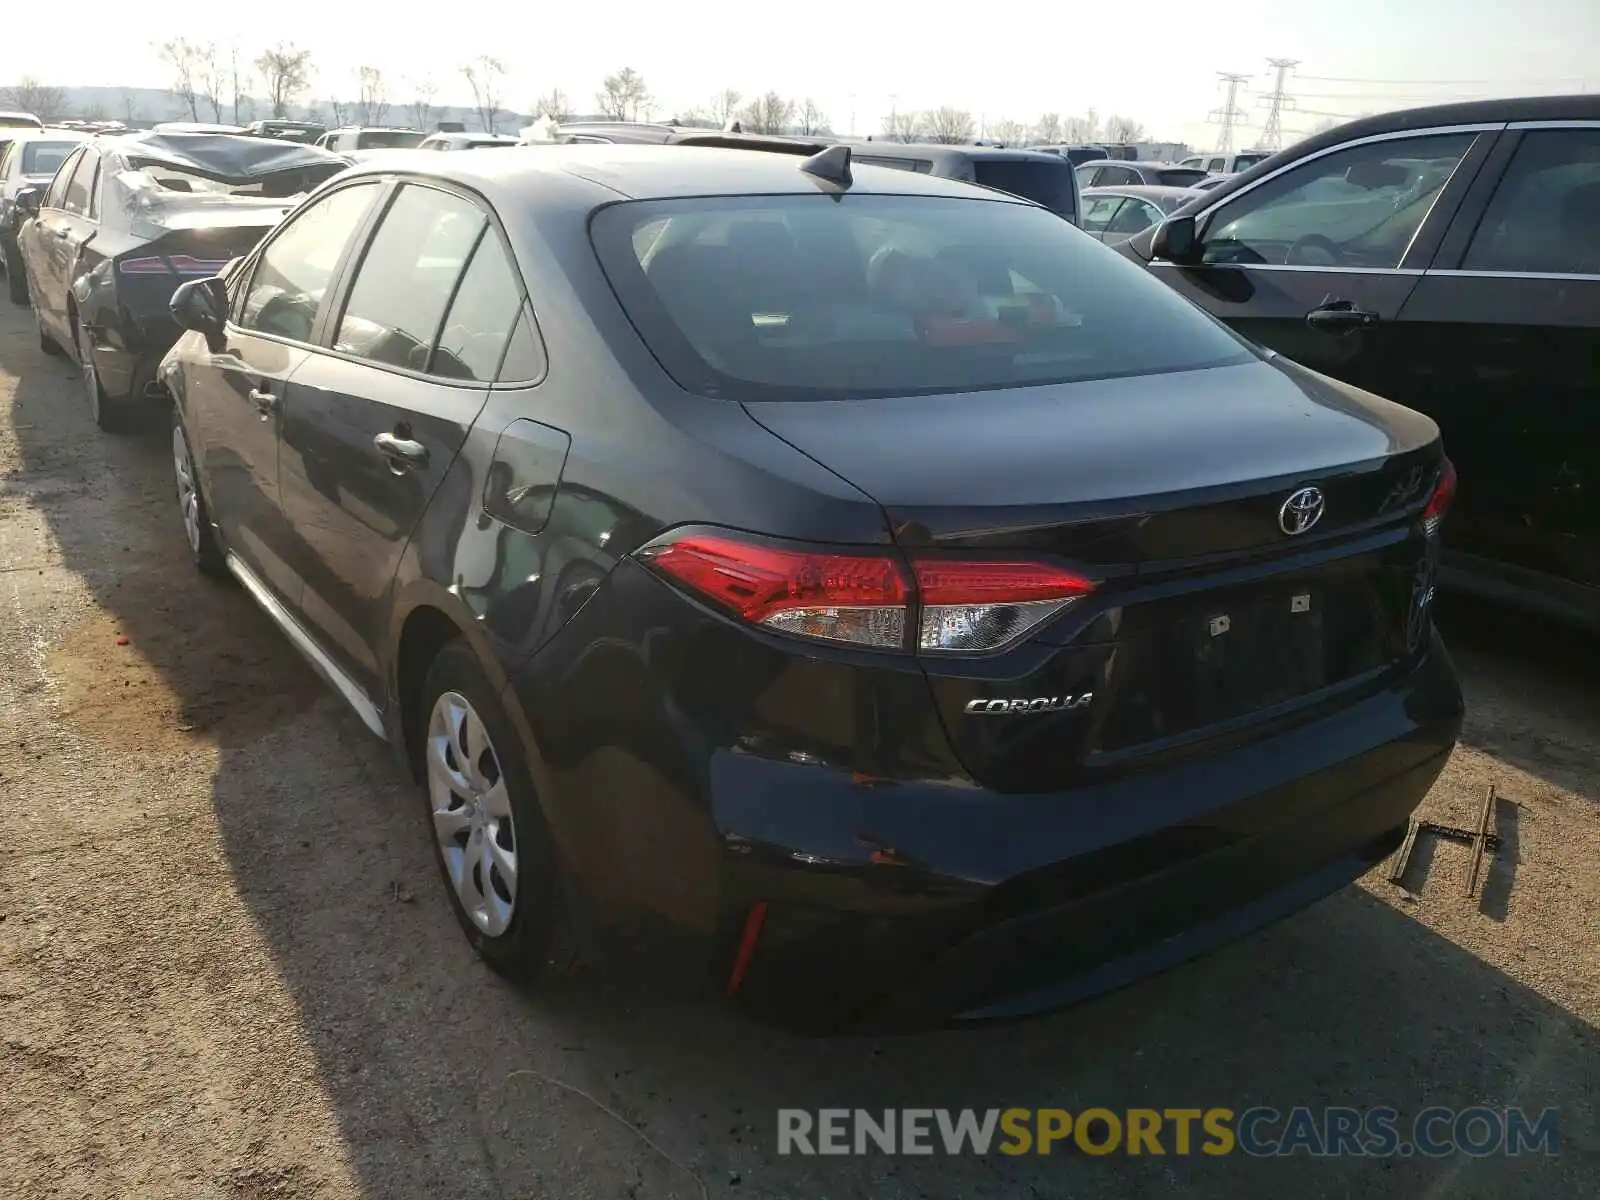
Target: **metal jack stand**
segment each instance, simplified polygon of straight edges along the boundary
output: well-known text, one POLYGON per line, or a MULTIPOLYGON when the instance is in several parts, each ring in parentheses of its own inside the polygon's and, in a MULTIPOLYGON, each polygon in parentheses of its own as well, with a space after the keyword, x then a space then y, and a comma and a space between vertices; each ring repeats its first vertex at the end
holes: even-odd
POLYGON ((1487 787, 1476 830, 1415 820, 1411 821, 1405 838, 1394 859, 1388 875, 1389 882, 1399 885, 1407 869, 1419 834, 1424 832, 1434 836, 1469 843, 1473 848, 1473 856, 1464 893, 1469 900, 1475 895, 1485 853, 1498 847, 1499 838, 1489 830, 1494 818, 1496 795, 1494 784, 1487 787))

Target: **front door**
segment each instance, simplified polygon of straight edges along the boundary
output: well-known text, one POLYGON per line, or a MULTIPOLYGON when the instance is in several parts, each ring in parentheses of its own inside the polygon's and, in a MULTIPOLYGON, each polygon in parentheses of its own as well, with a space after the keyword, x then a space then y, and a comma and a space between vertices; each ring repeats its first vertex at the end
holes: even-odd
POLYGON ((1166 282, 1246 336, 1305 365, 1393 399, 1397 357, 1404 343, 1394 325, 1421 272, 1407 265, 1430 214, 1456 204, 1486 149, 1475 132, 1453 132, 1358 143, 1317 156, 1221 201, 1200 219, 1201 263, 1192 267, 1157 261, 1150 266, 1166 282))
POLYGON ((325 350, 313 355, 295 377, 284 418, 280 474, 284 508, 302 557, 293 564, 303 579, 301 614, 309 630, 371 696, 384 694, 380 653, 387 631, 389 591, 403 550, 486 400, 521 304, 521 285, 496 228, 477 200, 437 187, 409 183, 397 190, 352 278, 342 312, 329 326, 325 350))
POLYGON ((292 606, 297 599, 298 577, 286 564, 294 556, 281 510, 277 475, 280 426, 290 383, 308 356, 319 315, 336 272, 382 187, 369 181, 331 192, 299 212, 273 235, 235 277, 230 322, 218 343, 199 349, 186 366, 190 428, 212 513, 226 545, 292 606))
POLYGON ((85 149, 80 150, 60 168, 45 196, 39 215, 25 232, 31 244, 26 252, 30 281, 30 297, 39 317, 64 345, 71 345, 72 332, 66 318, 69 276, 77 245, 81 243, 80 220, 88 210, 89 186, 99 157, 85 149))

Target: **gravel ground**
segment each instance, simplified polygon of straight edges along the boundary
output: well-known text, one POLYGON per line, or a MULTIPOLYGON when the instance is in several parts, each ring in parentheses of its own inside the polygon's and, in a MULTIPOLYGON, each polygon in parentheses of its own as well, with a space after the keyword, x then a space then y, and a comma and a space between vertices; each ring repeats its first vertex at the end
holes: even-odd
POLYGON ((71 363, 40 354, 28 310, 5 307, 0 329, 0 1195, 23 1197, 791 1197, 1134 1197, 1180 1185, 1199 1197, 1600 1196, 1600 1037, 1600 650, 1559 631, 1452 601, 1445 622, 1470 692, 1468 732, 1424 810, 1433 820, 1469 825, 1490 780, 1505 798, 1495 817, 1502 843, 1478 902, 1460 895, 1469 852, 1449 842, 1420 849, 1405 892, 1375 875, 1291 920, 1185 968, 1053 1017, 1008 1027, 883 1039, 798 1042, 710 1008, 672 1005, 587 980, 536 996, 506 986, 475 963, 439 895, 420 808, 408 783, 237 588, 200 581, 185 564, 163 431, 112 438, 93 429, 71 363), (1557 1157, 1278 1159, 1130 1156, 809 1158, 776 1153, 777 1107, 1247 1107, 1252 1104, 1422 1107, 1482 1103, 1562 1110, 1557 1157))

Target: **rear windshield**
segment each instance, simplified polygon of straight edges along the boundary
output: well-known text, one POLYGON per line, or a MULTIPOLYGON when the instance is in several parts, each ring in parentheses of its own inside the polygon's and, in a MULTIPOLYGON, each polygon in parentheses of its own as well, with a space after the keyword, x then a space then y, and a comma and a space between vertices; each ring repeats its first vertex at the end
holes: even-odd
POLYGON ((1191 187, 1207 176, 1207 172, 1202 169, 1176 167, 1163 169, 1158 172, 1159 183, 1164 186, 1179 187, 1191 187))
POLYGON ((840 199, 820 194, 621 202, 596 213, 590 231, 602 266, 630 319, 665 369, 686 389, 706 396, 742 400, 837 399, 979 390, 1185 370, 1250 360, 1244 343, 1130 261, 1045 210, 1001 200, 850 194, 840 199))
POLYGON ((1075 198, 1071 166, 1064 160, 1054 161, 1015 160, 979 158, 973 160, 974 181, 980 185, 994 188, 1038 203, 1058 214, 1071 218, 1076 217, 1075 198))
POLYGON ((25 175, 53 176, 63 161, 80 143, 76 141, 29 140, 22 143, 20 150, 22 158, 21 173, 25 175))
POLYGON ((356 149, 389 148, 406 148, 418 146, 428 136, 423 132, 406 131, 364 131, 357 135, 356 149))

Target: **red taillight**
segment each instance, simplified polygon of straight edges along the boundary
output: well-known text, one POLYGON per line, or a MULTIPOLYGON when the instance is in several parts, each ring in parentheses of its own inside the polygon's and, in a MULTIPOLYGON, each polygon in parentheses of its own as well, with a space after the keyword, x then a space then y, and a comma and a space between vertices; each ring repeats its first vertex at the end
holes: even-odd
POLYGON ((1453 502, 1457 484, 1457 471, 1447 457, 1443 460, 1441 470, 1433 491, 1423 512, 1423 523, 1425 531, 1430 535, 1436 533, 1453 502))
POLYGON ((641 552, 654 566, 746 620, 802 636, 898 649, 904 642, 904 624, 909 589, 895 560, 888 556, 827 553, 772 546, 719 534, 693 533, 641 552))
POLYGON ((906 630, 914 605, 919 612, 914 648, 929 653, 994 651, 1010 644, 1068 604, 1093 590, 1093 582, 1072 572, 1043 563, 917 557, 912 560, 915 586, 905 577, 899 557, 892 553, 842 553, 776 545, 727 532, 693 531, 641 549, 640 557, 695 593, 747 621, 799 636, 893 650, 906 648, 906 630))
POLYGON ((913 560, 922 607, 918 633, 918 649, 937 652, 990 650, 1014 641, 1075 599, 1090 593, 1095 585, 1090 580, 1066 570, 1040 563, 920 559, 913 560))

